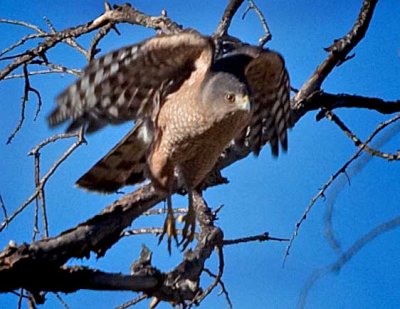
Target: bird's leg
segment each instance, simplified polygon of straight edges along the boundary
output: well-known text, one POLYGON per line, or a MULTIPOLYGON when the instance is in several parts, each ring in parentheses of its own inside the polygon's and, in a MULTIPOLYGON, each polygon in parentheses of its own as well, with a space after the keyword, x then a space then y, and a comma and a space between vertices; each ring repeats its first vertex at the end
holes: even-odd
POLYGON ((167 200, 167 216, 164 223, 163 230, 163 231, 159 238, 159 243, 158 241, 159 245, 163 239, 165 234, 167 234, 168 238, 167 242, 168 246, 168 251, 170 255, 171 253, 171 240, 172 236, 174 238, 177 245, 179 244, 177 236, 177 233, 175 225, 175 218, 173 212, 171 195, 168 195, 167 200))
POLYGON ((196 214, 193 203, 193 193, 192 189, 188 189, 188 196, 189 202, 187 214, 185 215, 183 219, 185 223, 185 224, 182 231, 182 239, 180 243, 181 245, 182 243, 182 251, 186 249, 186 248, 193 240, 195 235, 196 219, 196 214))

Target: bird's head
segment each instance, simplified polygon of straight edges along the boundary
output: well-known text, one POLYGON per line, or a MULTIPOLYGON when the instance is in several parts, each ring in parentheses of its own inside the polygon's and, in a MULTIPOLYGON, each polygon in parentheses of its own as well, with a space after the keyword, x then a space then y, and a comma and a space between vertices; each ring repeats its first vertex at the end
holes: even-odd
POLYGON ((217 72, 207 76, 201 88, 201 100, 203 105, 211 115, 224 115, 243 114, 244 116, 251 113, 251 105, 249 97, 248 88, 246 84, 238 79, 235 75, 225 72, 217 72))

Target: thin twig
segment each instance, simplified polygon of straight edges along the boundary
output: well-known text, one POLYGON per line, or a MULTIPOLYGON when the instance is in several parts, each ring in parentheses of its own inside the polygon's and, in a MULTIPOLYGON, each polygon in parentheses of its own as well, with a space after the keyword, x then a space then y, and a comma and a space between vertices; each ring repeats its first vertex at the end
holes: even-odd
POLYGON ((30 49, 19 56, 11 63, 6 67, 0 71, 0 80, 2 80, 16 69, 25 64, 29 63, 36 58, 43 58, 48 50, 54 47, 59 43, 71 38, 76 39, 84 34, 89 33, 102 27, 110 23, 114 24, 123 23, 137 24, 156 29, 162 29, 164 33, 178 32, 182 28, 177 24, 168 18, 163 16, 157 17, 149 16, 133 8, 130 5, 126 4, 121 6, 116 6, 115 9, 107 11, 97 18, 83 25, 61 31, 56 33, 49 38, 40 43, 37 47, 30 49))
MULTIPOLYGON (((149 227, 151 228, 140 228, 123 231, 121 234, 121 237, 125 237, 132 236, 147 234, 152 234, 156 236, 157 236, 161 235, 164 231, 163 228, 149 227)), ((176 229, 176 233, 179 235, 182 235, 182 229, 176 229)), ((194 233, 194 238, 198 239, 198 233, 194 233)))
MULTIPOLYGON (((2 51, 0 53, 0 57, 20 46, 22 46, 26 41, 34 39, 45 38, 51 37, 51 34, 45 33, 37 33, 33 34, 30 34, 25 36, 13 44, 6 48, 2 51)), ((7 60, 4 58, 0 58, 0 60, 7 60)))
POLYGON ((93 59, 96 54, 100 51, 97 47, 100 41, 108 34, 111 29, 116 29, 114 24, 110 23, 101 28, 100 29, 96 34, 92 40, 90 46, 88 50, 87 58, 89 61, 93 59))
POLYGON ((257 15, 259 18, 264 31, 264 35, 260 38, 258 42, 259 46, 263 47, 266 43, 272 39, 272 35, 270 31, 269 27, 263 14, 256 4, 255 4, 253 0, 247 0, 249 4, 248 8, 246 10, 242 15, 242 19, 244 19, 247 14, 250 10, 254 10, 257 15))
POLYGON ((22 26, 28 28, 29 28, 39 33, 44 33, 46 32, 37 26, 33 24, 28 23, 23 21, 0 18, 0 23, 5 23, 22 26))
MULTIPOLYGON (((233 304, 229 296, 229 294, 222 279, 219 280, 219 284, 221 287, 221 291, 219 294, 219 296, 222 292, 222 295, 223 293, 228 304, 228 307, 231 309, 233 308, 233 304)), ((205 267, 203 271, 211 277, 213 278, 217 278, 217 275, 213 274, 209 269, 206 268, 205 267)))
MULTIPOLYGON (((364 152, 356 162, 348 169, 343 177, 337 179, 334 186, 330 189, 329 194, 326 201, 326 208, 323 221, 325 226, 325 237, 328 243, 333 250, 339 255, 343 253, 340 243, 335 234, 335 231, 333 227, 333 214, 334 210, 335 202, 338 196, 349 182, 346 178, 350 177, 352 178, 361 172, 374 157, 369 154, 364 152)), ((377 137, 374 140, 371 144, 374 148, 381 148, 395 136, 400 132, 400 122, 392 125, 384 131, 377 137)))
MULTIPOLYGON (((168 212, 167 208, 163 207, 164 208, 152 209, 143 213, 142 215, 146 216, 157 215, 165 214, 168 212)), ((173 211, 174 214, 186 214, 187 212, 187 208, 174 208, 173 211)))
POLYGON ((319 269, 315 270, 309 278, 303 288, 299 298, 298 307, 300 309, 304 308, 306 303, 308 294, 315 283, 320 279, 328 274, 333 272, 338 273, 344 265, 346 265, 355 255, 369 243, 377 237, 396 228, 400 227, 400 216, 399 216, 377 226, 353 243, 353 245, 347 250, 333 263, 329 265, 319 269))
MULTIPOLYGON (((42 70, 32 71, 28 72, 28 76, 41 75, 53 74, 54 73, 61 74, 66 73, 71 74, 75 76, 79 76, 81 72, 81 70, 76 69, 72 69, 64 68, 66 69, 56 68, 58 69, 54 69, 42 70)), ((11 74, 4 79, 5 80, 10 79, 14 79, 21 78, 25 77, 24 74, 11 74)))
POLYGON ((306 208, 301 217, 296 224, 288 245, 285 251, 283 262, 284 267, 286 260, 290 253, 291 248, 294 240, 298 235, 300 227, 305 220, 317 201, 321 198, 325 196, 326 191, 332 184, 337 178, 341 174, 346 172, 347 168, 358 158, 363 151, 365 146, 369 144, 380 131, 399 120, 400 120, 400 113, 394 117, 388 120, 381 123, 377 126, 373 132, 366 140, 364 144, 360 146, 358 150, 355 153, 345 164, 341 166, 335 174, 331 176, 329 180, 325 183, 319 191, 311 200, 309 204, 306 208))
POLYGON ((361 141, 345 124, 341 121, 339 117, 332 112, 333 111, 326 110, 325 113, 325 117, 329 120, 335 123, 350 139, 354 142, 355 146, 360 147, 362 146, 364 150, 373 156, 380 157, 386 159, 390 161, 395 160, 400 160, 400 154, 399 150, 396 154, 385 153, 378 150, 370 147, 361 141))
POLYGON ((197 296, 196 296, 192 302, 189 306, 190 306, 195 303, 197 305, 198 305, 213 291, 215 287, 219 284, 223 274, 224 268, 224 258, 222 246, 216 246, 216 248, 218 256, 219 264, 218 268, 218 272, 214 279, 214 280, 202 293, 197 296))
MULTIPOLYGON (((88 52, 72 38, 67 38, 64 42, 68 45, 74 48, 84 55, 86 57, 88 56, 88 52)), ((43 18, 48 26, 52 33, 52 34, 56 34, 57 32, 57 31, 52 23, 48 17, 44 16, 43 18)))
MULTIPOLYGON (((38 224, 40 197, 40 196, 41 191, 35 199, 34 221, 33 228, 33 234, 32 241, 36 241, 36 235, 40 233, 38 224)), ((38 188, 40 184, 40 153, 37 153, 34 157, 34 164, 35 170, 34 174, 35 188, 38 188)))
POLYGON ((58 300, 65 309, 71 309, 71 308, 64 300, 59 294, 60 293, 54 293, 54 294, 58 300))
POLYGON ((0 206, 2 210, 4 219, 7 220, 8 216, 7 214, 7 210, 5 206, 5 204, 3 200, 1 193, 0 195, 0 206))
POLYGON ((68 134, 60 134, 52 137, 44 141, 35 147, 29 154, 33 155, 46 145, 59 139, 72 137, 73 136, 77 137, 77 139, 63 155, 58 159, 56 161, 46 174, 41 178, 39 186, 35 190, 33 194, 15 210, 13 214, 12 214, 0 224, 0 232, 20 213, 29 205, 33 202, 40 193, 40 192, 47 182, 57 169, 78 147, 86 142, 83 135, 83 129, 79 130, 81 131, 68 134))
POLYGON ((37 97, 37 108, 34 119, 35 121, 40 112, 42 104, 42 101, 40 93, 37 89, 33 88, 30 83, 28 70, 27 68, 27 64, 24 64, 23 66, 24 86, 24 92, 22 97, 21 108, 21 112, 19 122, 10 135, 6 143, 6 144, 10 144, 22 127, 23 123, 25 119, 25 110, 26 104, 29 99, 29 92, 33 92, 37 97))
POLYGON ((115 308, 116 309, 125 309, 135 305, 142 301, 148 297, 146 294, 142 294, 140 295, 134 299, 124 303, 121 305, 115 308))
POLYGON ((224 247, 226 245, 230 245, 242 243, 252 242, 257 241, 261 242, 266 241, 280 241, 278 242, 285 241, 289 241, 289 239, 285 238, 280 238, 270 237, 268 232, 265 232, 265 233, 258 235, 247 237, 240 238, 231 240, 224 240, 223 243, 224 247))
POLYGON ((17 125, 14 129, 13 131, 8 138, 6 144, 10 144, 16 135, 22 127, 23 123, 25 119, 25 113, 26 103, 28 99, 29 87, 29 80, 28 75, 27 66, 25 63, 23 66, 24 81, 25 79, 24 93, 21 99, 21 105, 20 118, 17 125))

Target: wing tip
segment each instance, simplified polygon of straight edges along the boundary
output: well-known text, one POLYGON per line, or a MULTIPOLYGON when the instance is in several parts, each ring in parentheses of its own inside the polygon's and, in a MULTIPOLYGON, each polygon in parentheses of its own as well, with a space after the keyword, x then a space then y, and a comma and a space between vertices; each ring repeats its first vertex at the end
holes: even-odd
POLYGON ((122 187, 119 183, 112 181, 103 180, 94 182, 87 178, 88 174, 85 174, 75 182, 75 187, 82 189, 89 192, 96 192, 104 194, 110 194, 114 193, 119 189, 122 187))

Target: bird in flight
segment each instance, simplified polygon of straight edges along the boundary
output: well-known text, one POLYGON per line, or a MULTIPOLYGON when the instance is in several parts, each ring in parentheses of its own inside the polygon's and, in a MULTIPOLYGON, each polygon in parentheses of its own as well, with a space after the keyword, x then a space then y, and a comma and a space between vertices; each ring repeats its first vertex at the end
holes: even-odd
POLYGON ((167 202, 168 210, 163 233, 160 239, 167 233, 169 251, 172 236, 177 239, 170 195, 180 186, 189 194, 189 204, 182 235, 185 248, 194 236, 196 219, 193 207, 193 191, 200 186, 210 172, 225 149, 233 143, 247 147, 257 155, 266 143, 270 143, 273 156, 278 156, 279 148, 287 150, 287 130, 290 126, 289 77, 282 57, 274 51, 253 46, 241 45, 219 57, 215 56, 216 47, 212 38, 189 29, 176 34, 155 36, 137 44, 116 50, 90 62, 79 79, 57 97, 57 106, 48 118, 51 128, 69 120, 68 132, 84 126, 86 132, 94 132, 109 124, 117 124, 128 121, 135 121, 133 129, 107 154, 77 181, 77 185, 89 190, 111 193, 126 185, 137 184, 149 178, 155 188, 168 194, 167 202))

